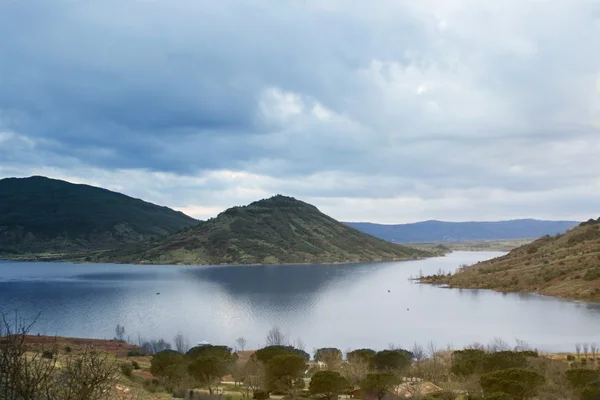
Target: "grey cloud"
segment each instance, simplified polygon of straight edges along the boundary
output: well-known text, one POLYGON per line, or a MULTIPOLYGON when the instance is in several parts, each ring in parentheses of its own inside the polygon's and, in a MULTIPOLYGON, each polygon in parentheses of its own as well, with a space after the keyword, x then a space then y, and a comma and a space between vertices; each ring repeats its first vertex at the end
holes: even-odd
POLYGON ((447 0, 383 1, 372 5, 359 1, 252 2, 140 1, 93 0, 79 1, 50 0, 32 5, 21 1, 0 2, 0 53, 10 55, 0 58, 0 131, 13 136, 0 142, 0 165, 7 171, 25 167, 67 170, 71 165, 86 171, 103 170, 114 179, 123 170, 146 171, 145 180, 163 172, 182 177, 181 185, 193 185, 192 189, 170 187, 190 204, 215 204, 223 192, 243 201, 247 194, 232 193, 241 181, 225 182, 220 175, 194 184, 187 177, 201 177, 212 171, 235 170, 261 175, 249 194, 283 192, 319 199, 361 198, 384 199, 413 196, 430 201, 449 196, 448 192, 493 188, 514 193, 548 193, 557 188, 593 185, 600 173, 597 157, 600 114, 600 54, 590 47, 600 39, 598 3, 560 0, 492 3, 447 0))

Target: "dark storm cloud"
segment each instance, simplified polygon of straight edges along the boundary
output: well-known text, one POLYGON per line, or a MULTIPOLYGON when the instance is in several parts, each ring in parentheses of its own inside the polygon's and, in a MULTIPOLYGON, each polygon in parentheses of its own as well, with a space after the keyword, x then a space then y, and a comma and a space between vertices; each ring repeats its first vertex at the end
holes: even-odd
MULTIPOLYGON (((350 204, 343 198, 401 202, 401 198, 422 199, 435 210, 452 209, 447 203, 481 198, 480 203, 469 206, 474 219, 486 214, 486 203, 501 207, 510 199, 528 210, 524 197, 536 193, 549 201, 548 209, 560 213, 568 209, 562 194, 552 203, 555 191, 589 187, 591 192, 599 185, 600 115, 600 55, 592 45, 600 39, 599 3, 561 0, 491 2, 443 0, 365 2, 350 0, 260 1, 60 0, 33 2, 11 0, 0 2, 0 175, 43 173, 100 184, 182 208, 202 204, 216 208, 279 192, 317 199, 325 204, 350 204)), ((403 206, 427 209, 428 205, 408 202, 403 206)))

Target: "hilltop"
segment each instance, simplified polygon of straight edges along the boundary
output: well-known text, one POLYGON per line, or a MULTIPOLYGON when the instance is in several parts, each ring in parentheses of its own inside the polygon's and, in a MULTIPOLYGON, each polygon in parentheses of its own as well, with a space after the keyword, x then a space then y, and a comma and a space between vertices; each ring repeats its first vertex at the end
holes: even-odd
POLYGON ((393 242, 404 243, 429 242, 453 242, 522 239, 531 239, 547 235, 562 233, 578 224, 576 221, 549 221, 530 219, 520 219, 515 220, 488 222, 447 222, 434 220, 405 224, 389 225, 364 222, 347 222, 346 224, 365 233, 393 242))
POLYGON ((190 226, 196 225, 198 221, 182 213, 121 194, 100 188, 37 176, 26 178, 9 178, 0 180, 0 253, 9 254, 46 252, 53 253, 99 250, 113 248, 124 244, 137 242, 170 234, 190 226))
POLYGON ((390 243, 355 230, 320 212, 316 207, 290 197, 278 195, 271 198, 255 202, 246 206, 230 208, 214 218, 155 242, 148 242, 141 246, 131 246, 90 258, 91 261, 164 264, 255 264, 359 262, 413 259, 432 255, 428 252, 390 243))
POLYGON ((552 236, 545 236, 529 244, 516 248, 504 256, 478 263, 469 267, 462 268, 454 274, 446 276, 429 276, 420 281, 424 283, 439 283, 461 288, 480 288, 507 291, 532 292, 565 298, 588 301, 600 301, 600 219, 590 220, 579 225, 563 234, 552 236))

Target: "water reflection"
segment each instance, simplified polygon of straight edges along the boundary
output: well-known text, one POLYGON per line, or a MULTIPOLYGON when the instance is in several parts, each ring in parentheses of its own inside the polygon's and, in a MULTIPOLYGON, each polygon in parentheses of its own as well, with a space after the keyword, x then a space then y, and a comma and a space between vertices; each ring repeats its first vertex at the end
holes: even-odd
POLYGON ((594 334, 600 327, 600 305, 581 304, 534 295, 504 294, 483 290, 457 290, 417 284, 407 279, 411 276, 455 269, 458 265, 492 257, 499 253, 477 253, 459 252, 443 258, 395 263, 329 265, 218 267, 201 267, 11 263, 0 263, 0 311, 17 310, 28 318, 43 313, 36 327, 39 333, 91 337, 112 337, 117 323, 127 326, 127 334, 171 338, 179 331, 185 332, 192 342, 203 340, 231 344, 238 335, 246 336, 250 347, 259 345, 268 329, 276 324, 293 337, 301 337, 309 348, 325 346, 350 347, 386 347, 391 342, 408 345, 416 341, 424 343, 431 340, 441 345, 449 342, 458 345, 476 341, 485 342, 497 335, 510 342, 517 337, 545 349, 569 351, 574 343, 595 341, 594 334))

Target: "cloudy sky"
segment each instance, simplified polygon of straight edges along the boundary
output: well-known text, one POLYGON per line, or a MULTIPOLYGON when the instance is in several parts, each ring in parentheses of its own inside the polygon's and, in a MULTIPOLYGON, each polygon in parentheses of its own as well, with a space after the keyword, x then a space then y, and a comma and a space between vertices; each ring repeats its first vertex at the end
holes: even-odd
POLYGON ((600 0, 251 0, 1 0, 0 5, 0 177, 42 175, 96 185, 176 208, 203 220, 227 208, 280 193, 306 200, 340 220, 398 223, 430 219, 455 220, 490 220, 525 217, 556 219, 584 219, 600 216, 600 0))

